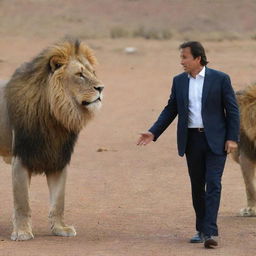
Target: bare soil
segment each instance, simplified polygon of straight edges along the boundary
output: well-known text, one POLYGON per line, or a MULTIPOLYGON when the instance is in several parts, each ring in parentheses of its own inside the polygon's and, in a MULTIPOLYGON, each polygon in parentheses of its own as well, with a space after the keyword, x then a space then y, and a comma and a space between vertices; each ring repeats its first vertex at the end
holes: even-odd
MULTIPOLYGON (((188 240, 194 232, 194 213, 192 208, 190 188, 185 159, 178 157, 176 145, 176 120, 157 142, 144 147, 135 146, 139 133, 148 129, 155 120, 167 101, 173 76, 182 72, 179 62, 178 41, 117 40, 103 39, 86 41, 94 48, 100 64, 97 69, 99 76, 105 84, 105 96, 102 109, 96 118, 81 133, 69 168, 66 195, 66 222, 75 226, 77 230, 77 237, 73 238, 54 237, 50 233, 48 221, 48 191, 44 176, 33 176, 30 194, 34 235, 34 240, 23 242, 14 242, 10 241, 12 206, 11 167, 0 161, 0 256, 59 255, 93 255, 97 256, 118 255, 146 256, 150 255, 165 256, 185 255, 192 256, 196 255, 251 256, 255 255, 256 243, 256 218, 243 218, 238 216, 239 209, 245 206, 245 194, 243 180, 238 166, 231 159, 227 160, 223 181, 222 201, 219 214, 220 242, 219 248, 214 250, 205 250, 201 244, 189 244, 188 240), (126 46, 137 47, 137 53, 128 54, 123 51, 126 46), (98 148, 103 148, 107 151, 98 152, 98 148)), ((256 59, 254 58, 256 47, 256 41, 224 41, 222 42, 203 42, 207 51, 210 67, 224 71, 230 75, 235 89, 240 89, 255 82, 256 59)), ((28 60, 55 40, 49 39, 4 36, 0 38, 0 79, 7 79, 21 63, 28 60)))

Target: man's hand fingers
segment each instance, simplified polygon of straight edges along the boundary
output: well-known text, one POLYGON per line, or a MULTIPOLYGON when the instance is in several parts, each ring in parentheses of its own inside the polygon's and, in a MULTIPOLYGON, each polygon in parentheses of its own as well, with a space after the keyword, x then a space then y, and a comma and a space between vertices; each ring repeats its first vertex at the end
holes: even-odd
POLYGON ((148 144, 149 143, 149 139, 147 138, 143 140, 143 144, 144 146, 148 144))
POLYGON ((144 145, 144 146, 151 142, 153 139, 153 135, 149 132, 147 133, 140 133, 140 137, 137 143, 137 145, 142 146, 140 145, 144 145))
POLYGON ((232 147, 230 147, 230 153, 235 152, 236 151, 238 147, 236 146, 232 147))
POLYGON ((141 136, 138 141, 137 144, 137 145, 141 145, 139 146, 144 145, 145 145, 146 137, 144 134, 141 134, 141 136))
POLYGON ((237 147, 228 147, 226 151, 227 151, 228 154, 231 153, 235 152, 237 149, 237 147))
POLYGON ((236 142, 232 141, 227 141, 225 144, 225 150, 227 153, 228 154, 233 152, 237 150, 238 146, 236 142))
POLYGON ((140 137, 137 143, 137 145, 142 145, 143 141, 143 139, 144 138, 140 137))

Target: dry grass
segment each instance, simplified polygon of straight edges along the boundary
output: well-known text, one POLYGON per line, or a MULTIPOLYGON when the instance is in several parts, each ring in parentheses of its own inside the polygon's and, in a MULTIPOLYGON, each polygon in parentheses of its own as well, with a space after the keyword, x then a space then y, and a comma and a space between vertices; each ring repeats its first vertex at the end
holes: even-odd
POLYGON ((233 32, 218 31, 214 31, 207 33, 199 33, 196 31, 191 31, 189 32, 182 33, 178 35, 177 36, 177 37, 185 41, 192 40, 204 41, 215 42, 229 41, 240 40, 243 38, 241 34, 233 32))
POLYGON ((125 29, 121 27, 115 27, 111 29, 110 32, 110 37, 114 39, 117 38, 121 38, 128 37, 129 35, 129 31, 128 31, 125 29))
POLYGON ((121 27, 115 27, 110 30, 110 37, 114 39, 119 38, 125 38, 129 37, 136 38, 153 39, 156 40, 167 40, 171 39, 173 35, 172 32, 167 29, 153 29, 155 28, 145 29, 144 27, 140 27, 134 30, 130 31, 125 28, 121 27))
POLYGON ((256 34, 253 34, 251 37, 252 40, 256 40, 256 34))
POLYGON ((165 40, 171 39, 173 35, 172 32, 167 29, 155 29, 153 28, 147 29, 143 27, 139 27, 139 28, 134 30, 133 33, 133 37, 141 37, 147 39, 165 40))

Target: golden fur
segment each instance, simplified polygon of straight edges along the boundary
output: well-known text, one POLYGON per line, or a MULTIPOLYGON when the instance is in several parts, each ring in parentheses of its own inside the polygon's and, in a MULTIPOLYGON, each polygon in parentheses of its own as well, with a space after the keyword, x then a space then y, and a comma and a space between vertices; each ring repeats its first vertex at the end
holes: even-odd
POLYGON ((237 94, 237 99, 239 104, 240 110, 241 128, 245 133, 251 141, 255 141, 256 143, 256 128, 255 130, 256 124, 256 86, 250 86, 243 92, 237 94))
POLYGON ((13 154, 20 157, 24 165, 32 172, 39 173, 57 171, 62 170, 69 162, 78 133, 92 117, 95 109, 100 105, 100 82, 95 75, 93 64, 97 62, 91 50, 84 44, 77 41, 66 41, 55 45, 45 50, 29 63, 24 64, 21 68, 17 69, 6 87, 6 98, 9 116, 12 125, 15 133, 15 138, 13 150, 13 154))
MULTIPOLYGON (((67 74, 67 68, 72 60, 82 64, 90 65, 90 79, 97 85, 99 82, 92 73, 96 60, 91 50, 84 44, 80 44, 78 53, 75 52, 75 44, 71 42, 64 42, 55 45, 45 50, 31 62, 25 64, 19 69, 15 73, 7 86, 7 98, 9 107, 12 115, 13 122, 19 122, 30 129, 38 119, 36 116, 40 116, 40 122, 47 122, 49 117, 49 112, 53 113, 55 118, 61 122, 68 130, 79 132, 90 116, 90 112, 86 109, 79 109, 76 104, 65 91, 66 83, 70 83, 67 76, 75 74, 67 74), (56 65, 62 65, 59 69, 55 71, 56 65), (22 104, 16 104, 20 102, 22 104)), ((91 94, 88 88, 86 93, 91 94)))
POLYGON ((28 193, 28 189, 32 173, 45 173, 50 191, 51 206, 50 213, 51 228, 54 235, 73 236, 77 233, 72 226, 66 226, 63 221, 64 200, 66 177, 66 167, 70 160, 76 140, 80 131, 93 116, 95 112, 101 105, 103 84, 96 78, 94 67, 97 61, 92 51, 87 45, 76 40, 69 39, 58 43, 44 50, 30 62, 24 64, 16 70, 9 82, 0 84, 0 153, 7 162, 12 158, 13 174, 14 212, 14 228, 11 239, 16 240, 25 240, 33 238, 32 229, 30 223, 30 211, 28 193))
POLYGON ((241 209, 240 214, 243 216, 256 216, 256 180, 255 176, 256 158, 256 86, 251 86, 242 91, 237 92, 237 99, 239 104, 240 114, 240 140, 238 150, 232 154, 233 159, 240 164, 246 188, 247 204, 245 208, 241 209))

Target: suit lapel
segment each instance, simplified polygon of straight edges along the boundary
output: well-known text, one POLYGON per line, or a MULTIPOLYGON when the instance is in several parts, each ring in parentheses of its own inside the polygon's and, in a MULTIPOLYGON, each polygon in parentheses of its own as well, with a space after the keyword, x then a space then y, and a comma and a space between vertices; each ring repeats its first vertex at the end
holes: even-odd
POLYGON ((187 111, 188 109, 188 102, 189 98, 188 100, 189 94, 189 79, 187 73, 184 73, 183 82, 182 84, 184 84, 183 88, 183 92, 184 106, 187 111))
POLYGON ((203 87, 202 98, 202 107, 203 107, 206 101, 207 96, 210 88, 210 86, 211 82, 210 84, 211 78, 210 71, 206 66, 205 75, 203 87))

